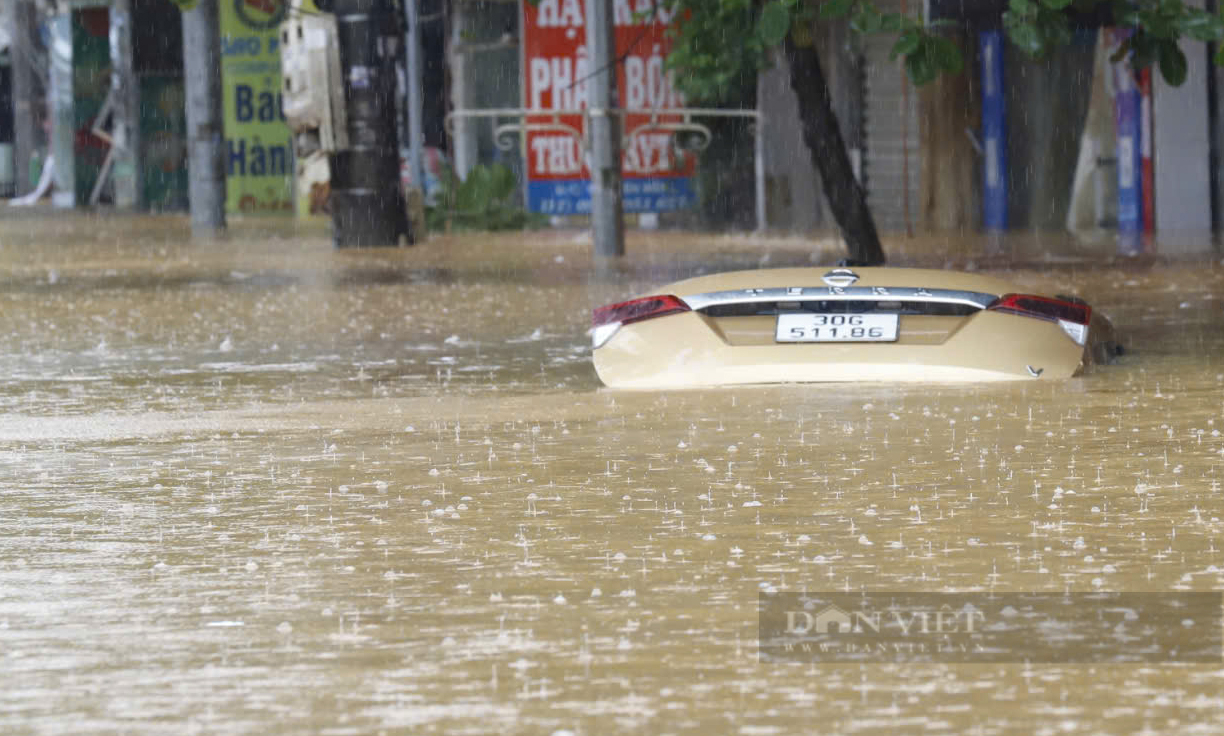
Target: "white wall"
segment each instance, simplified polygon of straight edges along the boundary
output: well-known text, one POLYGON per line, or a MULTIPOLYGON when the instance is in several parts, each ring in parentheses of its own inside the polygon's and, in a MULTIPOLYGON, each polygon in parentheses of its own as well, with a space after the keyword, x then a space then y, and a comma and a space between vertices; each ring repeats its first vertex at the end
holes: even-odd
MULTIPOLYGON (((1207 99, 1208 62, 1204 44, 1194 41, 1183 41, 1182 48, 1188 59, 1188 77, 1182 87, 1174 88, 1165 83, 1157 68, 1153 70, 1153 135, 1156 223, 1157 231, 1205 231, 1210 229, 1209 142, 1207 99)), ((1202 7, 1202 0, 1193 0, 1188 3, 1202 7)))
POLYGON ((758 106, 765 116, 765 160, 766 176, 775 183, 770 196, 776 198, 767 208, 774 219, 768 223, 769 227, 785 231, 806 232, 813 230, 821 223, 821 197, 816 173, 811 161, 810 153, 802 138, 796 97, 790 86, 790 75, 786 61, 777 54, 772 67, 761 72, 758 78, 758 106), (789 204, 776 200, 783 195, 784 190, 789 192, 789 204))

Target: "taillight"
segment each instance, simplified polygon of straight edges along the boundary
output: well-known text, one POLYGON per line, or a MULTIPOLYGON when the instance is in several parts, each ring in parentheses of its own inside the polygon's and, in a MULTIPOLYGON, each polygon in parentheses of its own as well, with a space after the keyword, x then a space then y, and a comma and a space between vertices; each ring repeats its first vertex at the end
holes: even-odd
POLYGON ((1083 302, 1023 294, 1006 294, 989 306, 989 310, 1010 313, 1058 323, 1063 330, 1073 341, 1082 346, 1086 342, 1091 315, 1091 307, 1083 302))
POLYGON ((681 312, 691 311, 688 305, 674 295, 645 297, 597 308, 593 311, 592 324, 593 347, 598 348, 608 341, 617 330, 623 325, 681 312))

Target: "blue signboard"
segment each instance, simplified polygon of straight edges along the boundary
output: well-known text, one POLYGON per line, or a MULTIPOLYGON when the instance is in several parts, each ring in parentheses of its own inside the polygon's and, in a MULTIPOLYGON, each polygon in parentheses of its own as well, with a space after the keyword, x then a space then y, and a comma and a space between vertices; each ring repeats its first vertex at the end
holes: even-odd
MULTIPOLYGON (((693 206, 696 201, 691 178, 627 178, 622 181, 623 209, 625 213, 649 213, 678 211, 693 206)), ((528 210, 550 215, 589 214, 591 207, 590 180, 533 180, 528 183, 528 210)))
MULTIPOLYGON (((1137 86, 1129 57, 1114 62, 1115 105, 1118 188, 1118 231, 1125 241, 1129 236, 1136 244, 1143 227, 1143 201, 1141 175, 1141 93, 1137 86)), ((1131 33, 1130 29, 1113 29, 1114 46, 1119 46, 1131 33)))
POLYGON ((979 33, 982 87, 983 202, 983 224, 987 230, 1005 230, 1008 225, 1007 157, 1006 115, 1004 91, 1003 44, 1003 33, 997 29, 979 33))

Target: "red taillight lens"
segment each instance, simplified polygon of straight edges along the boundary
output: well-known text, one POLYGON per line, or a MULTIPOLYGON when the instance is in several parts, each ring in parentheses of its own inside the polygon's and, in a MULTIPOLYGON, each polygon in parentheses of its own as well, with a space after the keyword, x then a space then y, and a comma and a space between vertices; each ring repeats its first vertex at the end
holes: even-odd
POLYGON ((1086 304, 1041 296, 1020 294, 1006 294, 989 306, 988 310, 1006 312, 1051 321, 1066 321, 1081 325, 1089 325, 1092 308, 1086 304))
POLYGON ((690 311, 689 306, 673 295, 645 297, 594 309, 591 326, 596 327, 614 323, 627 324, 680 312, 690 311))
POLYGON ((1091 315, 1091 307, 1082 302, 1063 299, 1021 294, 1006 294, 989 306, 988 310, 1020 315, 1057 323, 1072 340, 1082 346, 1086 343, 1091 315))
POLYGON ((592 342, 594 348, 599 348, 610 339, 622 325, 677 313, 691 311, 688 305, 674 295, 646 297, 601 307, 594 310, 592 320, 592 342))

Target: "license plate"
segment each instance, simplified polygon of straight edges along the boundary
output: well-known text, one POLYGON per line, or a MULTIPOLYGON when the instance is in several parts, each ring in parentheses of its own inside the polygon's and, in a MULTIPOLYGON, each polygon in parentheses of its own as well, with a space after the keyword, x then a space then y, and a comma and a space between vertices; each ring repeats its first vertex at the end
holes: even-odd
POLYGON ((889 342, 898 340, 898 314, 802 313, 782 313, 778 315, 776 326, 776 342, 889 342))

